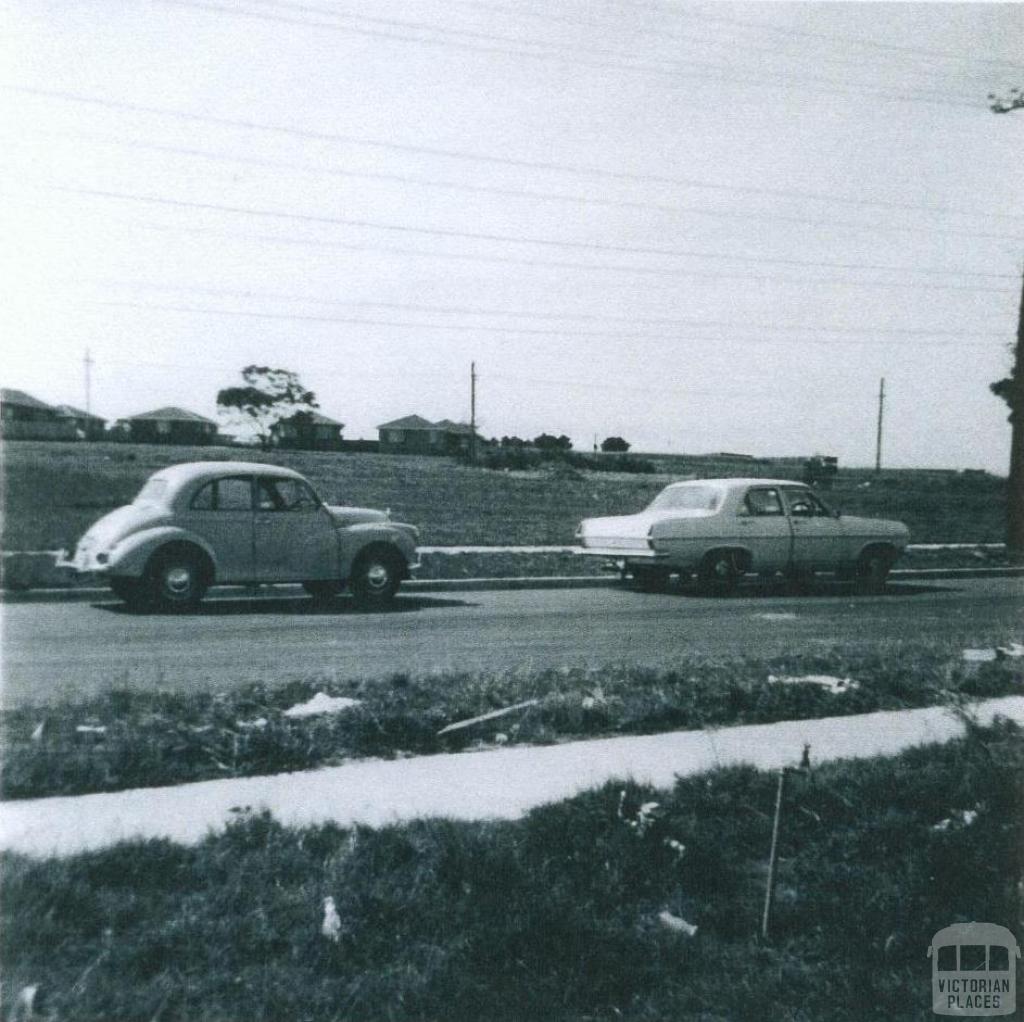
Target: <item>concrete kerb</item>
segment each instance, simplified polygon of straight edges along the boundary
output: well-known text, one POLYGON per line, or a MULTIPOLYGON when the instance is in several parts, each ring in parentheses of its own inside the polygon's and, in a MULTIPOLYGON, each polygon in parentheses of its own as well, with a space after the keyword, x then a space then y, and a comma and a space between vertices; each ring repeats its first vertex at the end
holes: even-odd
MULTIPOLYGON (((743 764, 770 771, 797 764, 806 744, 813 764, 895 755, 914 746, 944 742, 965 734, 964 719, 944 706, 720 729, 597 739, 546 746, 528 746, 388 760, 360 760, 339 766, 294 773, 200 782, 170 787, 0 803, 0 849, 33 856, 64 855, 98 849, 129 839, 165 839, 192 845, 245 813, 266 810, 286 826, 307 826, 328 823, 377 827, 428 817, 464 820, 514 819, 539 806, 566 799, 613 781, 628 779, 658 788, 670 787, 677 778, 743 764)), ((984 726, 1000 716, 1024 725, 1024 696, 1009 696, 972 705, 972 718, 984 726)))
MULTIPOLYGON (((624 586, 622 580, 613 576, 521 576, 523 577, 414 580, 403 583, 401 591, 410 594, 445 592, 467 592, 617 588, 624 586)), ((0 589, 0 604, 41 603, 88 603, 115 599, 107 587, 0 589)), ((1002 567, 996 568, 926 569, 894 570, 889 576, 894 581, 915 581, 1024 577, 1024 567, 1002 567)), ((210 599, 259 599, 306 598, 301 586, 286 584, 266 584, 258 586, 214 586, 210 592, 210 599)))

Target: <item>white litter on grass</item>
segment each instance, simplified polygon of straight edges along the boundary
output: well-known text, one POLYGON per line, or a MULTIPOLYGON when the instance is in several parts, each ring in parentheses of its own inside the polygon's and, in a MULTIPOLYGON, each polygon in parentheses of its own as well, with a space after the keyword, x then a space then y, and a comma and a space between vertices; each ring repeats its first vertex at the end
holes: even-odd
POLYGON ((688 937, 694 937, 697 933, 698 927, 682 918, 666 910, 659 913, 658 918, 662 925, 674 932, 680 933, 688 937))
POLYGON ((792 612, 762 612, 753 614, 754 618, 770 621, 785 621, 797 619, 797 614, 792 612))
POLYGON ((675 853, 676 857, 681 860, 685 856, 686 850, 686 846, 681 842, 672 838, 666 838, 663 843, 668 848, 675 853))
POLYGON ((540 701, 537 699, 531 699, 516 704, 463 720, 448 725, 437 732, 439 736, 497 718, 516 711, 537 705, 540 701))
POLYGON ((42 740, 45 731, 46 721, 44 718, 33 730, 31 734, 31 740, 34 742, 38 742, 42 740))
POLYGON ((268 723, 267 719, 262 717, 249 721, 241 721, 237 722, 237 726, 241 729, 262 729, 266 727, 268 723))
POLYGON ((76 726, 76 733, 82 734, 105 735, 108 727, 100 725, 93 725, 84 724, 76 726))
POLYGON ((931 829, 934 831, 948 831, 952 826, 958 825, 966 827, 972 825, 976 820, 978 816, 978 810, 961 810, 933 825, 931 829))
POLYGON ((290 718, 298 718, 329 713, 336 713, 362 704, 361 700, 344 697, 331 697, 320 691, 307 702, 295 705, 284 711, 283 715, 290 718))
POLYGON ((1024 644, 1012 642, 1005 645, 991 648, 973 648, 963 649, 962 660, 969 663, 980 663, 991 662, 1001 659, 1015 659, 1024 657, 1024 644))
POLYGON ((333 897, 328 896, 323 899, 323 920, 321 928, 321 932, 324 938, 336 944, 339 942, 341 930, 341 921, 333 897))
POLYGON ((835 676, 811 674, 800 676, 783 676, 769 675, 768 682, 774 684, 811 684, 820 686, 827 689, 833 694, 839 694, 859 689, 859 683, 849 678, 840 678, 835 676))

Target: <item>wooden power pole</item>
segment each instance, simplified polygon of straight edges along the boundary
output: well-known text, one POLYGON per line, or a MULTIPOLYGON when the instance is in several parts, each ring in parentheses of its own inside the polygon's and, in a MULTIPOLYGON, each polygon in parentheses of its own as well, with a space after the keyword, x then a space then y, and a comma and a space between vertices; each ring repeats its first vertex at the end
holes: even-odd
POLYGON ((85 352, 84 363, 85 401, 85 410, 87 414, 91 414, 91 368, 94 363, 88 347, 85 352))
POLYGON ((875 473, 881 473, 882 455, 883 421, 884 413, 885 381, 884 376, 880 382, 879 396, 878 401, 878 411, 876 443, 875 473))
POLYGON ((1007 498, 1007 522, 1006 541, 1008 553, 1015 558, 1024 558, 1024 275, 1022 275, 1022 291, 1018 320, 1014 358, 1006 399, 1010 409, 1011 443, 1007 498))
POLYGON ((476 378, 475 361, 471 363, 471 420, 470 457, 473 463, 476 459, 476 378))

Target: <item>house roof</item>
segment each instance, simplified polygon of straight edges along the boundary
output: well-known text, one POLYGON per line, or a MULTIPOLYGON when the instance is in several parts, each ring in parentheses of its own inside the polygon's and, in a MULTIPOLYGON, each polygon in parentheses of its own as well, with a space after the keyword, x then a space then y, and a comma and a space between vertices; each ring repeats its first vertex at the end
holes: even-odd
POLYGON ((62 404, 55 407, 56 409, 64 418, 83 418, 101 422, 105 421, 103 417, 81 410, 69 405, 62 404))
POLYGON ((309 421, 314 425, 327 425, 342 428, 344 427, 344 423, 335 420, 317 411, 312 411, 308 413, 298 412, 293 415, 279 421, 290 422, 295 419, 298 415, 304 415, 309 414, 310 418, 309 421))
POLYGON ((430 422, 418 415, 413 414, 380 425, 375 428, 380 429, 390 428, 413 429, 419 429, 424 430, 436 428, 435 424, 430 422))
POLYGON ((0 400, 5 404, 51 411, 55 410, 52 406, 45 403, 20 390, 2 388, 0 391, 0 400))
POLYGON ((378 426, 377 429, 386 429, 390 428, 412 430, 440 430, 447 433, 462 434, 472 434, 473 430, 471 426, 465 423, 457 423, 447 419, 436 422, 431 422, 418 415, 414 414, 378 426))
POLYGON ((158 420, 184 422, 199 422, 213 425, 217 425, 212 420, 193 412, 173 406, 169 406, 148 412, 126 417, 123 421, 131 422, 141 420, 158 420))

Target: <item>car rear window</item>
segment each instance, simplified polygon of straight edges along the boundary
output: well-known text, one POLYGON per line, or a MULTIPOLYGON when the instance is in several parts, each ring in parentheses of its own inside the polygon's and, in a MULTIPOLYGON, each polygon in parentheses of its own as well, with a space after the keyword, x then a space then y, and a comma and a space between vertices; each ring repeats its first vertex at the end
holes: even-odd
POLYGON ((719 488, 705 486, 680 486, 676 487, 668 487, 655 497, 648 509, 695 510, 702 510, 711 511, 716 510, 720 502, 721 496, 719 488))
POLYGON ((167 490, 167 483, 166 479, 160 478, 151 478, 145 484, 134 500, 134 504, 155 504, 161 502, 167 490))

